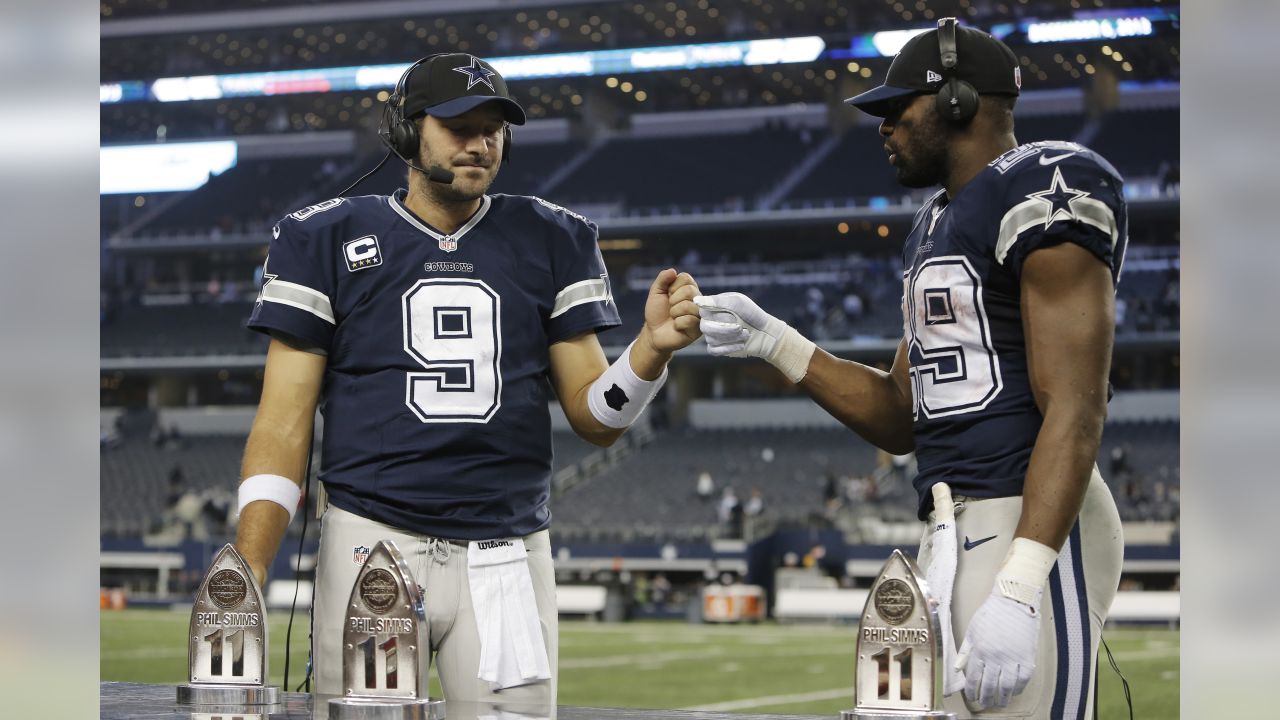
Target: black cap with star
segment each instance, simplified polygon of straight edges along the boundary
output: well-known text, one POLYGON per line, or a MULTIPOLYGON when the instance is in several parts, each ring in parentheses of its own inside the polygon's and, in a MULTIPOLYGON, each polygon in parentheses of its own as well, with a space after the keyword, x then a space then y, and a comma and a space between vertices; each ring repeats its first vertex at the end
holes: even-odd
MULTIPOLYGON (((908 95, 937 93, 944 85, 945 79, 938 38, 938 30, 934 29, 918 34, 907 41, 890 65, 882 85, 844 101, 872 115, 885 118, 892 107, 891 100, 908 95)), ((979 94, 1019 95, 1021 86, 1021 73, 1017 57, 1007 45, 985 32, 970 27, 956 26, 957 63, 953 73, 959 79, 969 82, 979 94)))
POLYGON ((429 57, 414 68, 405 82, 405 98, 402 105, 404 117, 411 118, 423 113, 442 118, 457 117, 486 102, 498 102, 506 121, 515 125, 523 125, 526 120, 524 109, 510 96, 505 79, 487 62, 467 53, 447 53, 429 57))

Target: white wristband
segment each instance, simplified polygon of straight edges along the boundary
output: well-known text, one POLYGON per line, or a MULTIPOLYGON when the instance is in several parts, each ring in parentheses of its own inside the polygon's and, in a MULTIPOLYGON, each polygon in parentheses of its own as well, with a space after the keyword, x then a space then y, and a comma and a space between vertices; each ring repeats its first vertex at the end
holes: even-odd
POLYGON ((296 482, 282 476, 269 474, 258 474, 245 479, 240 483, 238 491, 238 512, 242 513, 247 505, 258 500, 265 500, 278 504, 288 512, 291 522, 297 510, 301 496, 301 488, 296 482))
POLYGON ((817 346, 790 326, 786 326, 770 354, 766 359, 785 375, 792 383, 799 383, 806 375, 811 358, 817 346))
POLYGON ((1046 545, 1030 539, 1018 537, 1014 539, 996 576, 996 583, 1003 595, 1028 605, 1033 605, 1035 598, 1043 588, 1048 576, 1057 560, 1059 553, 1046 545))
POLYGON ((668 373, 665 367, 657 379, 649 381, 639 378, 630 365, 629 356, 634 340, 615 362, 598 378, 594 381, 588 392, 588 407, 594 417, 605 426, 616 429, 628 428, 647 406, 666 381, 668 373))

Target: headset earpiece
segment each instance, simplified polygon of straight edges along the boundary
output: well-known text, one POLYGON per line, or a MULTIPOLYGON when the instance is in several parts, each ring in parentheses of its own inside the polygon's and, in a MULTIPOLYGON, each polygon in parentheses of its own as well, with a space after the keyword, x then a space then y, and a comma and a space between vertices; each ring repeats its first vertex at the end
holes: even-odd
POLYGON ((976 115, 980 101, 978 92, 972 85, 956 76, 956 69, 958 65, 958 48, 956 36, 957 22, 955 18, 944 18, 939 21, 938 39, 940 56, 946 81, 935 97, 935 107, 938 114, 948 121, 956 125, 965 125, 976 115))
POLYGON ((394 152, 401 157, 407 159, 414 159, 419 153, 419 135, 417 125, 413 120, 405 118, 403 114, 403 97, 389 99, 388 103, 398 102, 391 111, 392 115, 392 122, 389 134, 389 141, 394 152))
POLYGON ((512 140, 512 135, 509 124, 504 124, 503 133, 503 141, 502 162, 505 163, 509 162, 512 140))

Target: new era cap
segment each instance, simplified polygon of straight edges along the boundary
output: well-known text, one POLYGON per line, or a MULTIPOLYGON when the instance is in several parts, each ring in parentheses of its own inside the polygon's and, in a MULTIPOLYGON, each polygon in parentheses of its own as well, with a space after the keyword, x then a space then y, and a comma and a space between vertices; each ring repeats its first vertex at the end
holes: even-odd
MULTIPOLYGON (((917 34, 905 44, 890 65, 883 85, 844 101, 874 116, 885 117, 890 111, 892 100, 908 95, 937 93, 946 82, 938 41, 938 29, 917 34)), ((957 25, 956 38, 958 61, 954 69, 956 77, 969 83, 981 94, 1019 95, 1021 86, 1021 73, 1017 58, 1011 49, 1001 41, 982 31, 957 25)))
POLYGON ((488 62, 466 53, 448 53, 430 57, 413 69, 405 83, 404 117, 410 118, 423 113, 442 118, 457 117, 486 102, 497 102, 501 107, 505 119, 513 125, 524 125, 526 118, 523 108, 510 97, 505 80, 488 62))

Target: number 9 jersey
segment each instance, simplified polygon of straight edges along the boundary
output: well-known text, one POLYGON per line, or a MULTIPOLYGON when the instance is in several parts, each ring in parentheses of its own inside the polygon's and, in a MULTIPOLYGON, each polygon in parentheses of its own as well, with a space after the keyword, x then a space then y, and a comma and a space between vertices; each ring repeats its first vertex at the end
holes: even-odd
POLYGON ((328 355, 319 409, 324 419, 320 475, 331 503, 357 515, 430 536, 467 540, 528 535, 549 526, 551 449, 549 345, 621 324, 598 246, 597 227, 581 216, 537 198, 501 195, 485 196, 477 213, 450 235, 434 229, 406 208, 402 189, 391 196, 365 196, 330 200, 288 215, 274 228, 260 294, 247 326, 328 355))
POLYGON ((1030 456, 1043 419, 1031 391, 1020 305, 1022 263, 1032 251, 1062 243, 1077 243, 1110 267, 1113 282, 1118 282, 1127 241, 1127 221, 1122 178, 1106 160, 1079 144, 1063 142, 1041 142, 1019 146, 995 159, 948 201, 945 191, 938 191, 917 214, 904 247, 904 330, 908 348, 918 474, 914 481, 920 500, 919 517, 925 519, 932 506, 931 486, 945 480, 954 494, 982 498, 1021 495, 1030 456))

